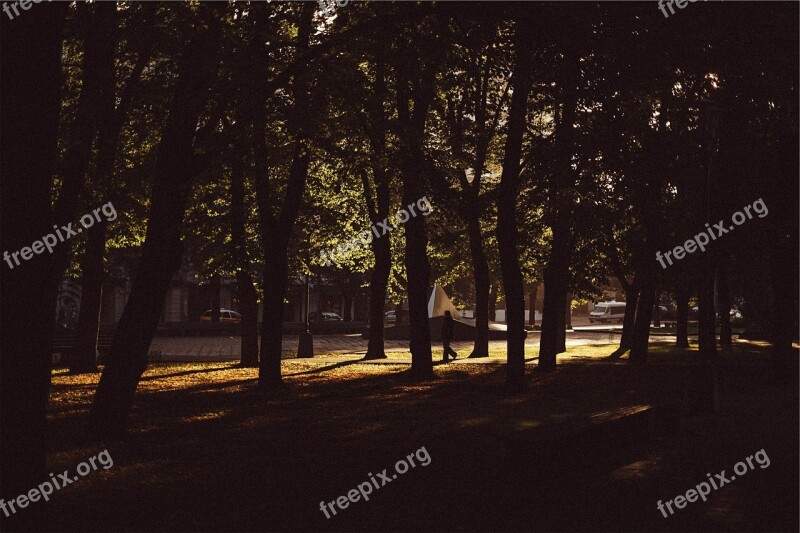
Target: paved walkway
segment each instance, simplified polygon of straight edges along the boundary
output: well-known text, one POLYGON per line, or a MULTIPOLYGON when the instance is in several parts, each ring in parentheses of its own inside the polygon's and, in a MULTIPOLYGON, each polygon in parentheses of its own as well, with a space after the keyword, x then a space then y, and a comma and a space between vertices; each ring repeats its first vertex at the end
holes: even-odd
MULTIPOLYGON (((240 337, 156 337, 152 342, 149 354, 151 361, 218 361, 237 360, 240 356, 240 337)), ((366 352, 368 342, 359 335, 318 335, 313 337, 314 343, 314 352, 318 354, 343 356, 341 355, 363 356, 366 352)), ((603 331, 578 331, 567 333, 566 346, 595 345, 613 344, 619 342, 619 335, 603 331)), ((392 360, 391 354, 409 354, 408 341, 387 341, 384 349, 392 360)), ((298 346, 299 337, 295 335, 283 337, 283 350, 286 355, 295 354, 298 346)), ((468 355, 472 349, 473 341, 453 342, 452 347, 463 356, 468 355)), ((530 332, 525 343, 527 348, 539 347, 539 332, 530 332)), ((489 341, 490 349, 503 349, 506 345, 506 341, 489 341)), ((671 336, 652 338, 650 342, 674 342, 675 338, 671 336)), ((440 349, 438 342, 433 349, 440 349)), ((381 360, 385 364, 389 360, 381 360)))

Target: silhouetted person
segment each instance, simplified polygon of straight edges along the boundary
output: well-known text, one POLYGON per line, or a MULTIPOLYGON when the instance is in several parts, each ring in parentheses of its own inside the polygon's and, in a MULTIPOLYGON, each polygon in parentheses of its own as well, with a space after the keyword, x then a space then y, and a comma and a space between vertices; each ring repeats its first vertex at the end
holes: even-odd
POLYGON ((442 338, 444 351, 443 352, 443 362, 448 362, 448 355, 452 355, 452 359, 456 359, 457 353, 449 346, 452 339, 454 327, 454 321, 449 311, 445 311, 443 321, 441 334, 442 338))

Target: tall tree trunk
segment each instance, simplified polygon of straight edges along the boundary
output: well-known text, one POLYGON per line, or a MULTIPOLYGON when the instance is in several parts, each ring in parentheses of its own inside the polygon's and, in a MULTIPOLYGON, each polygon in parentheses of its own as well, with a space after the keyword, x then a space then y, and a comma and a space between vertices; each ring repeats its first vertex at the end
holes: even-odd
MULTIPOLYGON (((98 196, 104 201, 113 202, 116 196, 112 187, 120 135, 134 91, 149 60, 153 42, 153 33, 145 33, 140 39, 138 57, 117 102, 114 56, 114 46, 104 46, 99 69, 100 98, 97 152, 95 173, 99 187, 98 196)), ((97 348, 103 286, 105 280, 104 261, 108 221, 104 219, 89 228, 85 252, 81 262, 81 304, 76 339, 71 353, 71 373, 96 372, 97 348)), ((116 31, 117 25, 116 2, 97 3, 98 24, 110 32, 116 31)), ((155 6, 148 6, 147 20, 153 20, 156 10, 155 6)), ((117 41, 112 32, 112 38, 105 37, 103 42, 117 41)))
MULTIPOLYGON (((288 251, 290 238, 296 222, 305 192, 309 166, 310 103, 311 99, 310 90, 311 81, 306 73, 297 77, 290 89, 294 100, 288 129, 295 134, 294 149, 285 196, 278 216, 272 215, 266 147, 266 100, 271 96, 265 89, 256 102, 255 143, 260 230, 264 254, 263 284, 264 288, 262 329, 259 368, 259 388, 267 393, 283 386, 281 370, 283 305, 287 285, 288 267, 288 251)), ((301 9, 297 39, 297 49, 300 54, 308 51, 315 8, 314 3, 304 3, 301 9)), ((257 85, 259 76, 268 75, 267 51, 263 50, 253 74, 253 80, 257 85)))
MULTIPOLYGON (((402 182, 403 210, 423 198, 426 194, 423 177, 425 169, 424 137, 428 111, 434 97, 435 67, 424 60, 416 60, 410 50, 398 55, 398 80, 397 95, 401 153, 400 170, 402 182)), ((410 348, 412 359, 410 374, 416 379, 427 379, 433 376, 433 371, 430 330, 427 308, 428 292, 430 281, 430 267, 428 258, 425 216, 413 216, 405 224, 405 257, 407 277, 410 335, 410 348)))
POLYGON ((272 391, 283 387, 281 368, 282 344, 283 301, 286 292, 288 269, 286 254, 287 244, 271 242, 265 238, 264 246, 265 258, 263 273, 263 284, 264 288, 259 369, 259 387, 265 391, 272 391))
POLYGON ((480 225, 479 215, 476 204, 473 208, 474 212, 467 215, 468 219, 467 227, 474 273, 476 306, 475 313, 475 338, 473 350, 469 357, 473 358, 488 357, 488 335, 490 282, 488 262, 483 247, 480 225))
MULTIPOLYGON (((105 21, 95 16, 95 11, 101 5, 78 4, 77 16, 84 43, 83 77, 75 121, 71 126, 61 174, 62 185, 54 209, 54 222, 60 227, 76 220, 80 206, 90 160, 92 144, 96 134, 103 92, 113 91, 114 78, 105 76, 102 81, 112 86, 101 87, 101 72, 110 57, 113 67, 113 59, 115 44, 113 27, 107 27, 105 21)), ((70 264, 71 252, 70 243, 55 248, 53 254, 55 283, 60 283, 64 272, 70 264)), ((103 8, 116 10, 116 4, 103 8)))
POLYGON ((555 212, 553 216, 551 252, 544 274, 545 293, 538 367, 542 370, 551 370, 556 368, 556 354, 565 352, 565 308, 569 286, 569 265, 571 242, 570 220, 573 207, 573 182, 572 155, 574 151, 574 128, 578 98, 577 89, 580 77, 580 55, 574 48, 574 43, 568 43, 564 48, 563 71, 561 84, 563 102, 561 116, 556 129, 556 144, 557 158, 553 178, 550 184, 551 195, 555 198, 552 208, 555 212))
MULTIPOLYGON (((376 77, 374 90, 370 100, 368 136, 371 149, 370 162, 376 193, 375 201, 373 202, 369 178, 363 173, 365 197, 373 226, 389 217, 390 201, 390 179, 387 169, 386 137, 387 121, 384 107, 387 96, 386 81, 386 68, 384 44, 380 41, 376 46, 375 55, 376 77)), ((365 359, 386 359, 384 343, 384 310, 391 267, 391 245, 390 234, 372 238, 371 245, 374 257, 374 268, 370 274, 369 319, 369 340, 365 359)), ((400 325, 401 309, 397 308, 395 326, 400 325)))
POLYGON ((207 100, 207 94, 215 69, 215 51, 219 27, 216 7, 203 7, 206 22, 187 46, 178 68, 178 76, 166 124, 160 141, 154 172, 151 210, 140 262, 129 298, 115 333, 107 363, 103 371, 91 411, 93 429, 99 436, 117 436, 124 432, 138 383, 147 366, 147 354, 161 314, 171 279, 182 263, 181 225, 193 176, 193 140, 197 122, 207 100))
POLYGON ((720 334, 719 343, 723 346, 730 346, 732 343, 732 335, 730 315, 731 309, 731 303, 729 287, 728 273, 725 264, 726 258, 722 257, 717 272, 717 279, 719 310, 720 334))
POLYGON ((551 255, 544 272, 544 296, 540 346, 538 367, 543 370, 553 370, 556 366, 556 354, 564 352, 565 308, 566 296, 568 288, 567 276, 568 272, 568 245, 566 233, 567 229, 563 227, 566 221, 560 220, 553 228, 553 241, 551 255))
POLYGON ((681 286, 677 289, 675 298, 677 307, 676 314, 676 347, 689 349, 688 330, 689 302, 689 292, 686 287, 681 286))
MULTIPOLYGON (((370 276, 370 323, 368 349, 364 359, 382 359, 386 358, 384 346, 384 306, 391 267, 391 252, 389 236, 385 235, 372 241, 372 245, 375 261, 375 266, 370 276)), ((398 306, 395 311, 395 325, 400 325, 402 306, 398 306)))
POLYGON ((70 372, 75 374, 93 372, 97 372, 97 346, 102 299, 102 292, 105 279, 104 258, 106 238, 106 226, 107 222, 103 220, 91 228, 88 233, 84 255, 81 262, 81 299, 77 333, 70 360, 70 372))
POLYGON ((241 345, 240 366, 254 368, 258 366, 258 295, 250 272, 251 266, 247 249, 246 228, 245 190, 244 175, 240 157, 231 162, 231 236, 236 264, 236 277, 239 296, 241 320, 240 325, 241 345))
POLYGON ((501 263, 504 296, 506 304, 507 344, 507 386, 510 393, 518 393, 526 390, 525 369, 524 287, 517 246, 518 234, 516 219, 516 206, 520 178, 522 145, 526 124, 527 102, 530 87, 529 50, 532 31, 530 21, 520 10, 516 20, 513 89, 501 178, 499 186, 497 227, 496 232, 501 263))
MULTIPOLYGON (((59 82, 61 75, 61 39, 66 3, 38 5, 36 11, 16 20, 0 19, 0 112, 6 133, 0 146, 2 205, 0 212, 0 247, 12 254, 53 231, 50 198, 53 174, 56 168, 59 115, 59 82)), ((0 339, 0 443, 0 497, 10 499, 26 492, 46 478, 46 408, 50 382, 52 335, 54 328, 54 307, 57 294, 52 256, 45 255, 13 267, 3 263, 0 304, 2 335, 0 339)))
MULTIPOLYGON (((390 188, 386 147, 386 138, 387 122, 384 107, 387 96, 385 52, 383 43, 377 43, 375 53, 376 81, 369 108, 370 123, 368 129, 368 135, 371 149, 370 162, 376 193, 376 197, 374 203, 368 176, 363 175, 365 196, 373 226, 389 217, 390 201, 390 188)), ((384 343, 384 309, 391 268, 391 236, 387 234, 372 238, 371 245, 374 257, 374 268, 370 274, 369 319, 369 339, 365 359, 386 359, 384 343)), ((401 305, 396 311, 395 326, 399 325, 401 318, 401 305)))

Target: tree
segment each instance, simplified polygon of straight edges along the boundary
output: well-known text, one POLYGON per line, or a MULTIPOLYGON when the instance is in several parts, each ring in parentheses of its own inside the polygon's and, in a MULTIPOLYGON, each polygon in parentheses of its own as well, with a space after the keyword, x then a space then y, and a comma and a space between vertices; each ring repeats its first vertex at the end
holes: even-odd
POLYGON ((524 287, 517 245, 516 204, 519 181, 523 137, 525 130, 527 104, 530 82, 529 49, 532 30, 529 15, 522 14, 521 8, 517 13, 515 35, 515 55, 512 85, 513 89, 498 200, 497 238, 501 261, 503 287, 506 304, 506 320, 508 328, 507 353, 507 385, 511 393, 518 393, 526 388, 525 374, 524 325, 524 287))
POLYGON ((0 439, 3 443, 0 458, 0 496, 9 499, 25 492, 46 478, 46 410, 50 381, 52 337, 54 328, 54 304, 57 293, 54 271, 58 266, 50 254, 37 255, 25 261, 26 247, 52 232, 53 216, 50 201, 53 174, 56 169, 59 114, 59 84, 53 82, 61 78, 61 46, 62 30, 67 4, 57 3, 39 6, 35 16, 23 16, 16 20, 3 19, 0 23, 0 108, 4 128, 14 135, 5 135, 0 150, 3 204, 0 213, 2 250, 10 252, 24 251, 23 261, 11 268, 13 259, 6 259, 0 285, 2 307, 1 314, 3 329, 0 352, 0 396, 2 411, 0 422, 0 439))
POLYGON ((220 27, 218 8, 203 4, 197 8, 202 21, 187 44, 180 62, 171 105, 160 143, 153 181, 152 201, 146 236, 139 265, 129 298, 115 333, 107 363, 103 371, 91 411, 93 429, 99 436, 114 436, 124 432, 137 385, 147 366, 148 351, 171 279, 181 266, 182 258, 181 226, 186 202, 196 170, 193 158, 193 143, 197 122, 207 102, 207 94, 215 73, 215 49, 220 27))

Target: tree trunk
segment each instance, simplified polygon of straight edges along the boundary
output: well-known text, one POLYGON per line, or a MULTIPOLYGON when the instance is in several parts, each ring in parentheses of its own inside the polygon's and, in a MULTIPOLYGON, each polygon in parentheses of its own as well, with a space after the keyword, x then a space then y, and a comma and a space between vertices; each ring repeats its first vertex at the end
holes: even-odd
POLYGON ((477 206, 473 206, 474 212, 468 214, 468 232, 475 282, 475 299, 476 303, 475 314, 475 338, 473 350, 469 357, 473 358, 488 357, 489 290, 490 283, 488 262, 483 247, 480 225, 479 215, 477 211, 477 206))
MULTIPOLYGON (((384 108, 387 92, 385 79, 386 75, 385 50, 380 43, 375 50, 376 79, 374 91, 370 102, 369 113, 370 121, 368 133, 371 148, 370 163, 376 191, 376 198, 374 204, 368 178, 364 174, 365 196, 373 225, 388 218, 390 206, 390 184, 387 170, 386 137, 387 124, 384 108)), ((368 349, 364 359, 386 359, 384 344, 384 309, 391 268, 391 245, 390 234, 373 237, 371 244, 374 257, 374 267, 370 275, 370 317, 368 349)), ((396 310, 395 326, 400 324, 401 313, 396 310)))
POLYGON ((661 326, 661 311, 659 303, 660 303, 660 295, 659 291, 656 291, 654 299, 655 303, 653 311, 653 326, 660 328, 661 326))
POLYGON ((158 149, 154 172, 151 210, 140 262, 129 299, 115 333, 107 363, 103 371, 91 411, 93 429, 99 436, 117 436, 123 433, 141 374, 146 370, 148 350, 157 326, 171 279, 182 263, 181 225, 193 175, 193 139, 198 118, 205 105, 215 65, 214 57, 219 26, 215 12, 220 8, 206 7, 206 25, 187 46, 179 65, 175 92, 158 149))
POLYGON ((677 308, 676 313, 676 346, 682 348, 689 349, 688 330, 689 302, 689 291, 684 287, 679 287, 676 293, 675 299, 677 308))
MULTIPOLYGON (((498 288, 496 283, 491 283, 490 287, 489 302, 489 320, 493 322, 496 321, 496 310, 498 294, 498 288)), ((476 313, 477 315, 477 308, 476 313)))
POLYGON ((702 257, 700 271, 700 280, 698 284, 698 305, 699 309, 698 326, 698 330, 699 350, 701 359, 705 360, 715 358, 717 354, 715 325, 714 290, 714 268, 711 256, 713 249, 706 252, 705 257, 702 257))
MULTIPOLYGON (((652 271, 652 267, 647 266, 643 276, 643 280, 636 307, 636 314, 634 326, 634 332, 629 360, 632 363, 644 364, 647 359, 650 327, 655 299, 656 287, 655 275, 652 271)), ((655 256, 654 252, 651 256, 655 256)))
POLYGON ((281 367, 282 347, 282 331, 284 300, 286 291, 288 270, 287 259, 287 252, 288 244, 272 243, 265 239, 265 260, 263 272, 263 281, 264 289, 259 370, 259 388, 264 391, 272 391, 283 387, 281 367), (272 248, 266 246, 271 244, 272 248))
MULTIPOLYGON (((385 235, 380 238, 373 240, 372 245, 375 258, 375 265, 370 277, 370 323, 368 349, 364 359, 382 359, 386 358, 384 346, 384 306, 391 267, 391 253, 389 236, 385 235)), ((401 310, 395 310, 396 319, 395 325, 399 325, 401 316, 401 310)))
POLYGON ((564 47, 563 70, 561 84, 563 96, 562 112, 556 128, 556 166, 550 186, 550 193, 554 199, 551 208, 553 212, 551 254, 545 269, 545 303, 543 307, 543 315, 538 367, 542 370, 551 370, 556 368, 556 354, 565 352, 565 308, 570 279, 569 266, 571 243, 570 221, 573 199, 571 195, 574 171, 572 167, 572 155, 574 151, 574 127, 578 98, 577 90, 580 76, 580 55, 573 47, 575 43, 569 43, 564 47))
POLYGON ((238 270, 236 274, 237 284, 239 290, 240 312, 242 316, 240 325, 241 345, 240 367, 258 368, 259 345, 258 340, 258 295, 250 272, 245 270, 238 270))
POLYGON ((70 372, 76 374, 97 371, 97 346, 102 299, 103 286, 105 279, 104 260, 107 222, 104 220, 89 228, 85 251, 81 265, 82 278, 81 285, 81 299, 77 334, 70 359, 70 372))
MULTIPOLYGON (((115 45, 114 32, 116 28, 107 26, 107 21, 95 15, 95 11, 100 9, 116 11, 116 4, 104 6, 80 3, 77 9, 77 17, 84 43, 83 77, 75 121, 71 126, 61 174, 61 187, 54 209, 54 222, 60 227, 75 221, 84 195, 84 186, 91 156, 91 149, 97 130, 99 115, 102 110, 102 97, 104 92, 114 94, 114 77, 102 76, 103 67, 110 61, 113 69, 115 45)), ((69 267, 71 256, 71 246, 67 244, 54 248, 53 257, 56 267, 53 271, 54 283, 60 283, 64 272, 69 267)))
MULTIPOLYGON (((53 231, 50 198, 53 174, 56 168, 59 115, 59 84, 54 81, 61 79, 61 36, 67 4, 58 2, 38 6, 35 13, 25 14, 17 20, 0 19, 0 106, 5 134, 0 145, 0 157, 2 197, 0 244, 3 250, 12 254, 53 231)), ((54 329, 54 307, 58 288, 54 281, 52 256, 45 254, 13 267, 3 264, 0 304, 2 328, 0 339, 0 403, 2 415, 0 422, 0 497, 8 499, 17 497, 46 479, 46 408, 50 382, 52 336, 54 329)))
POLYGON ((241 162, 244 158, 236 158, 231 163, 231 236, 236 266, 236 277, 239 296, 241 320, 240 325, 241 345, 240 366, 254 368, 258 366, 258 295, 250 272, 251 266, 247 249, 246 224, 245 189, 244 174, 241 162))
POLYGON ((721 346, 730 346, 732 343, 732 335, 730 315, 731 309, 731 304, 727 269, 724 263, 726 259, 722 257, 717 272, 717 280, 719 308, 720 335, 719 342, 721 346))
MULTIPOLYGON (((97 152, 95 172, 99 190, 94 191, 105 202, 116 198, 112 187, 120 134, 133 93, 149 60, 153 39, 151 34, 146 34, 141 40, 137 59, 117 102, 114 51, 115 36, 104 38, 106 45, 102 49, 99 72, 100 96, 97 152)), ((103 287, 105 277, 104 262, 108 223, 106 219, 89 228, 85 253, 82 259, 81 304, 76 341, 72 351, 71 373, 96 372, 97 346, 103 287)), ((107 2, 97 4, 98 24, 113 34, 117 27, 116 3, 107 2)), ((149 16, 154 17, 154 8, 149 11, 149 16)))
POLYGON ((538 292, 540 283, 536 282, 538 283, 533 284, 533 288, 530 293, 529 300, 529 324, 532 328, 536 326, 536 304, 538 296, 538 292))
MULTIPOLYGON (((400 147, 401 151, 400 172, 403 186, 402 190, 403 210, 425 197, 425 182, 423 178, 425 170, 424 136, 428 112, 434 96, 435 74, 433 66, 417 59, 409 51, 398 54, 397 94, 400 147)), ((405 224, 405 258, 408 281, 408 300, 412 363, 410 373, 415 379, 427 379, 433 377, 433 371, 430 330, 427 311, 428 292, 430 281, 430 267, 428 258, 425 216, 413 216, 405 224)))
POLYGON ((625 291, 626 301, 625 313, 623 320, 623 326, 619 348, 617 352, 620 356, 632 348, 633 344, 635 321, 637 306, 639 298, 638 281, 634 279, 633 285, 623 286, 625 291))
POLYGON ((519 251, 517 247, 518 233, 516 219, 516 207, 520 176, 522 144, 526 125, 527 101, 530 87, 529 54, 528 54, 532 29, 528 18, 520 12, 516 20, 513 89, 501 179, 498 188, 498 211, 496 232, 500 257, 504 296, 506 304, 506 320, 508 336, 507 345, 507 388, 513 394, 526 390, 525 369, 524 286, 519 260, 519 251))
MULTIPOLYGON (((264 255, 263 284, 264 288, 261 348, 259 366, 259 388, 266 393, 283 387, 281 371, 283 304, 287 286, 289 241, 299 213, 305 191, 309 167, 309 152, 308 141, 311 119, 309 112, 311 97, 309 90, 311 79, 299 75, 290 89, 293 97, 292 118, 288 125, 289 131, 295 132, 294 151, 285 192, 279 216, 273 216, 270 192, 266 145, 266 101, 272 95, 262 86, 262 92, 256 102, 255 123, 256 142, 254 148, 257 172, 256 185, 259 208, 259 222, 264 255)), ((313 3, 304 3, 301 9, 297 39, 297 49, 300 54, 308 51, 315 7, 313 3)), ((259 77, 268 75, 267 50, 262 50, 253 72, 253 81, 258 87, 259 77)))
POLYGON ((560 221, 553 227, 553 241, 551 255, 544 273, 544 294, 543 313, 538 367, 542 370, 553 370, 556 366, 556 355, 564 351, 565 319, 565 305, 568 286, 567 278, 568 270, 568 252, 564 226, 564 221, 560 221))

